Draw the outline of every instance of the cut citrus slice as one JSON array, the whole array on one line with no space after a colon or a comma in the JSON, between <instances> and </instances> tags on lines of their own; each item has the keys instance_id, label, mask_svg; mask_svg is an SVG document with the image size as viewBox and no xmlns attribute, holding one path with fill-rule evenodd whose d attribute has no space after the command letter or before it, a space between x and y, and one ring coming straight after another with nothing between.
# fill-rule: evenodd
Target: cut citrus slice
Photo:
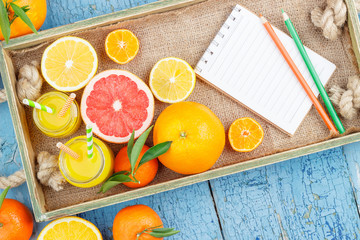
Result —
<instances>
[{"instance_id":1,"label":"cut citrus slice","mask_svg":"<svg viewBox=\"0 0 360 240\"><path fill-rule=\"evenodd\" d=\"M66 240L70 239L85 240L101 240L103 239L100 232L96 226L90 222L84 219L77 217L64 217L51 222L42 230L37 239L38 240Z\"/></svg>"},{"instance_id":2,"label":"cut citrus slice","mask_svg":"<svg viewBox=\"0 0 360 240\"><path fill-rule=\"evenodd\" d=\"M69 92L78 90L85 86L96 73L98 66L98 59L95 51L91 44L85 40L77 37L67 36L69 37L62 37L47 47L42 56L41 69L44 78L51 86L60 91Z\"/></svg>"},{"instance_id":3,"label":"cut citrus slice","mask_svg":"<svg viewBox=\"0 0 360 240\"><path fill-rule=\"evenodd\" d=\"M150 79L149 84L152 91L155 97L159 100L163 102L170 103L174 103L183 101L189 97L195 87L196 77L195 73L191 66L188 63L181 59L172 57L162 59L156 63L152 70L150 74Z\"/></svg>"},{"instance_id":4,"label":"cut citrus slice","mask_svg":"<svg viewBox=\"0 0 360 240\"><path fill-rule=\"evenodd\" d=\"M134 59L137 54L139 50L139 43L138 39L131 31L124 29L121 29L113 31L108 34L105 43L105 48L106 52L110 59L119 64L125 64L129 62Z\"/></svg>"},{"instance_id":5,"label":"cut citrus slice","mask_svg":"<svg viewBox=\"0 0 360 240\"><path fill-rule=\"evenodd\" d=\"M139 137L151 124L154 114L154 98L148 86L139 78L135 75L127 71L121 70L108 70L96 75L89 83L84 90L81 103L81 114L85 123L93 125L93 133L104 140L113 143L124 143L129 141L132 131L135 130L135 138Z\"/></svg>"},{"instance_id":6,"label":"cut citrus slice","mask_svg":"<svg viewBox=\"0 0 360 240\"><path fill-rule=\"evenodd\" d=\"M248 152L252 151L258 147L261 143L263 141L264 135L263 129L259 123L253 119L248 117L246 118L241 118L234 121L230 127L228 135L230 143L232 147L235 151L242 152Z\"/></svg>"}]
</instances>

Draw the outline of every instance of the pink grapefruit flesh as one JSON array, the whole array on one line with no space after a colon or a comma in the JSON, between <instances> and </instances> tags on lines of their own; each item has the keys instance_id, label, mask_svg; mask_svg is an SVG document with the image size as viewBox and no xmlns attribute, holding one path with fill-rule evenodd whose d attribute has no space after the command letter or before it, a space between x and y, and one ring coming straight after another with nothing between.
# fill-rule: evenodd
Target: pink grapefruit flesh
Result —
<instances>
[{"instance_id":1,"label":"pink grapefruit flesh","mask_svg":"<svg viewBox=\"0 0 360 240\"><path fill-rule=\"evenodd\" d=\"M102 72L94 77L85 88L81 102L81 114L85 124L91 124L93 127L93 133L102 139L109 142L116 143L125 143L129 141L132 131L135 130L135 138L139 137L150 125L154 115L154 98L148 86L139 78L135 75L127 71L121 70L108 70Z\"/></svg>"}]
</instances>

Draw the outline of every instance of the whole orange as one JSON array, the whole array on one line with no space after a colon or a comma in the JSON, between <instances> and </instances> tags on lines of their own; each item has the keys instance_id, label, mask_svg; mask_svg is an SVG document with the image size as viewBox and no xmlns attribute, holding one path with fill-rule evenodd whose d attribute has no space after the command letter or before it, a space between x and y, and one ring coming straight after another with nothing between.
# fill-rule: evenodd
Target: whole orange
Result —
<instances>
[{"instance_id":1,"label":"whole orange","mask_svg":"<svg viewBox=\"0 0 360 240\"><path fill-rule=\"evenodd\" d=\"M113 236L114 240L136 240L138 234L148 228L158 227L162 227L162 222L160 218L156 212L148 206L142 205L133 205L135 206L130 206L123 209L118 212L114 220L113 227ZM157 238L153 237L148 234L141 234L138 240L160 240L164 238Z\"/></svg>"},{"instance_id":2,"label":"whole orange","mask_svg":"<svg viewBox=\"0 0 360 240\"><path fill-rule=\"evenodd\" d=\"M5 199L0 209L0 240L29 240L32 234L33 230L33 224L34 224L32 215L29 209L25 205L18 201L13 199Z\"/></svg>"},{"instance_id":3,"label":"whole orange","mask_svg":"<svg viewBox=\"0 0 360 240\"><path fill-rule=\"evenodd\" d=\"M149 184L155 177L157 173L158 169L158 161L157 159L153 159L148 162L140 166L140 168L136 170L135 178L141 183L130 182L122 183L125 185L131 188L138 188L143 187ZM114 170L115 172L124 171L130 171L131 167L129 159L127 153L127 146L121 149L117 155L115 161ZM142 157L149 148L148 146L144 145L141 151L138 159L136 165L135 169L136 169Z\"/></svg>"},{"instance_id":4,"label":"whole orange","mask_svg":"<svg viewBox=\"0 0 360 240\"><path fill-rule=\"evenodd\" d=\"M30 9L30 10L26 12L27 15L37 30L42 26L45 20L47 11L47 7L46 0L18 0L13 3L21 7L28 5ZM11 31L10 38L12 38L32 33L32 31L18 16L13 22L10 27ZM10 20L14 14L14 12L10 6L9 13L10 11ZM0 40L4 40L4 38L0 30ZM12 2L9 0L2 0L4 4L6 2Z\"/></svg>"},{"instance_id":5,"label":"whole orange","mask_svg":"<svg viewBox=\"0 0 360 240\"><path fill-rule=\"evenodd\" d=\"M223 125L217 116L207 107L199 103L191 102L180 102L167 107L160 115L155 123L153 137L154 145L166 141L172 141L170 149L164 154L159 157L159 161L168 168L176 172L183 174L193 174L203 172L211 168L220 156L224 148L225 142L225 133Z\"/></svg>"}]
</instances>

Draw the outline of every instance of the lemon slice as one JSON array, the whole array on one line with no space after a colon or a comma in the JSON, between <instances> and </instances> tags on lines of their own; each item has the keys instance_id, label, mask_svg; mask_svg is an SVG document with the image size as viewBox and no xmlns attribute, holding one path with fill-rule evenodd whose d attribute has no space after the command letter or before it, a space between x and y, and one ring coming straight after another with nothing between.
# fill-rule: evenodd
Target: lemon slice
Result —
<instances>
[{"instance_id":1,"label":"lemon slice","mask_svg":"<svg viewBox=\"0 0 360 240\"><path fill-rule=\"evenodd\" d=\"M185 61L181 59L172 57L162 59L156 63L152 70L150 74L150 79L149 84L152 91L155 97L159 100L163 102L170 103L174 103L183 101L189 97L195 87L196 77L195 73L191 66Z\"/></svg>"},{"instance_id":2,"label":"lemon slice","mask_svg":"<svg viewBox=\"0 0 360 240\"><path fill-rule=\"evenodd\" d=\"M81 218L77 217L65 217L56 220L48 224L41 232L37 239L38 240L67 240L71 239L84 240L101 240L103 239L100 232L96 226L90 222Z\"/></svg>"},{"instance_id":3,"label":"lemon slice","mask_svg":"<svg viewBox=\"0 0 360 240\"><path fill-rule=\"evenodd\" d=\"M60 91L69 92L79 90L87 84L96 73L98 66L98 60L96 52L90 43L81 38L68 36L69 37L62 37L47 47L43 54L41 65L41 70L44 78L51 86Z\"/></svg>"}]
</instances>

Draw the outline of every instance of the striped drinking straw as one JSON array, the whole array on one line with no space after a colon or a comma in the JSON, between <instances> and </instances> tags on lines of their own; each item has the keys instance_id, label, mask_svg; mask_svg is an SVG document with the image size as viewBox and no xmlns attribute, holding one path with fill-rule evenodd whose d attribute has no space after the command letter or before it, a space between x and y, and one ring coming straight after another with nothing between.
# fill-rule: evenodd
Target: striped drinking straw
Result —
<instances>
[{"instance_id":1,"label":"striped drinking straw","mask_svg":"<svg viewBox=\"0 0 360 240\"><path fill-rule=\"evenodd\" d=\"M62 143L60 142L59 141L56 145L56 146L67 154L74 158L74 159L78 159L80 158L79 154L78 154L68 147Z\"/></svg>"},{"instance_id":2,"label":"striped drinking straw","mask_svg":"<svg viewBox=\"0 0 360 240\"><path fill-rule=\"evenodd\" d=\"M86 127L87 146L87 149L88 157L90 160L93 156L93 138L92 127L89 123Z\"/></svg>"},{"instance_id":3,"label":"striped drinking straw","mask_svg":"<svg viewBox=\"0 0 360 240\"><path fill-rule=\"evenodd\" d=\"M52 114L53 113L53 109L49 107L38 103L28 99L23 99L22 103L29 106L40 110L45 111Z\"/></svg>"},{"instance_id":4,"label":"striped drinking straw","mask_svg":"<svg viewBox=\"0 0 360 240\"><path fill-rule=\"evenodd\" d=\"M72 103L76 97L76 94L75 93L71 93L67 100L66 101L64 105L58 114L58 117L63 117L67 111L70 107Z\"/></svg>"}]
</instances>

